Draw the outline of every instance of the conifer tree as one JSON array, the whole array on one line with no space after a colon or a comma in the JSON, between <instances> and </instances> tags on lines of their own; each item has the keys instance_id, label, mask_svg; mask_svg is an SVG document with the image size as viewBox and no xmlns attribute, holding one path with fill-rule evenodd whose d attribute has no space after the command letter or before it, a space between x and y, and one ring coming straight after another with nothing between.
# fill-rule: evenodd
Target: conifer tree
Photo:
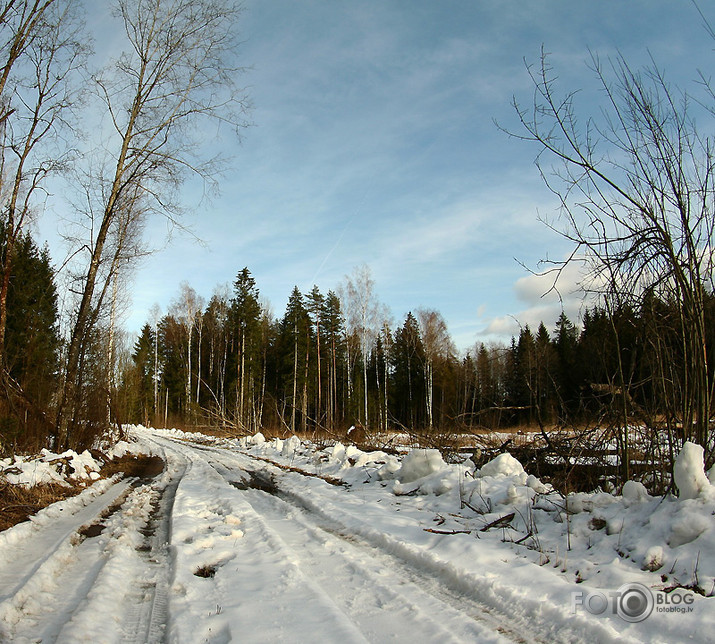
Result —
<instances>
[{"instance_id":1,"label":"conifer tree","mask_svg":"<svg viewBox=\"0 0 715 644\"><path fill-rule=\"evenodd\" d=\"M482 343L477 354L476 366L477 374L477 392L478 408L480 424L493 428L499 425L500 413L495 411L491 412L487 411L502 406L503 401L498 398L498 390L497 379L495 374L494 355L488 350L486 346Z\"/></svg>"},{"instance_id":2,"label":"conifer tree","mask_svg":"<svg viewBox=\"0 0 715 644\"><path fill-rule=\"evenodd\" d=\"M315 414L316 422L322 417L322 397L321 348L321 335L323 331L321 327L321 323L325 312L325 298L320 292L317 286L314 286L310 293L306 297L306 308L310 318L316 350L316 357L315 361L316 369L317 408Z\"/></svg>"},{"instance_id":3,"label":"conifer tree","mask_svg":"<svg viewBox=\"0 0 715 644\"><path fill-rule=\"evenodd\" d=\"M236 418L238 426L242 429L257 429L252 425L255 418L254 397L257 372L260 364L260 327L261 307L259 301L259 290L248 268L244 267L238 274L234 283L234 296L231 302L230 316L233 333L236 383Z\"/></svg>"},{"instance_id":4,"label":"conifer tree","mask_svg":"<svg viewBox=\"0 0 715 644\"><path fill-rule=\"evenodd\" d=\"M188 421L188 402L185 398L186 392L186 380L183 375L186 369L186 334L185 327L172 315L166 315L161 320L158 326L159 330L159 359L162 366L160 396L160 413L163 406L164 421L168 422L169 413L183 413Z\"/></svg>"},{"instance_id":5,"label":"conifer tree","mask_svg":"<svg viewBox=\"0 0 715 644\"><path fill-rule=\"evenodd\" d=\"M392 408L399 422L412 430L424 421L424 381L422 367L425 361L425 353L417 320L411 312L406 315L405 321L395 334L392 356L394 372L391 390L394 400Z\"/></svg>"},{"instance_id":6,"label":"conifer tree","mask_svg":"<svg viewBox=\"0 0 715 644\"><path fill-rule=\"evenodd\" d=\"M577 354L578 332L575 326L569 319L563 311L557 320L554 338L554 345L558 363L558 382L560 397L562 401L562 419L575 418L579 405L579 379L576 372L577 366Z\"/></svg>"},{"instance_id":7,"label":"conifer tree","mask_svg":"<svg viewBox=\"0 0 715 644\"><path fill-rule=\"evenodd\" d=\"M154 405L154 384L156 375L154 354L155 348L155 332L149 324L144 324L141 333L135 344L132 357L138 372L138 400L140 416L144 424L149 424L150 413Z\"/></svg>"},{"instance_id":8,"label":"conifer tree","mask_svg":"<svg viewBox=\"0 0 715 644\"><path fill-rule=\"evenodd\" d=\"M535 385L535 402L537 406L538 421L547 422L552 420L555 403L555 394L553 384L555 361L554 351L548 331L542 321L539 325L535 339L536 376Z\"/></svg>"},{"instance_id":9,"label":"conifer tree","mask_svg":"<svg viewBox=\"0 0 715 644\"><path fill-rule=\"evenodd\" d=\"M289 388L284 390L290 406L290 431L297 432L296 416L299 402L299 392L305 391L306 385L307 358L309 346L309 318L304 302L303 296L297 286L295 286L288 301L285 313L281 321L280 330L284 368L288 375L287 380ZM301 426L305 430L307 420L302 413L301 418ZM300 405L301 412L305 409L305 404Z\"/></svg>"},{"instance_id":10,"label":"conifer tree","mask_svg":"<svg viewBox=\"0 0 715 644\"><path fill-rule=\"evenodd\" d=\"M343 382L341 375L345 368L344 334L345 330L344 320L340 305L340 299L332 289L327 295L325 301L324 328L326 347L329 355L328 366L329 399L328 408L328 427L333 428L339 415L339 407L338 384ZM341 401L340 408L345 409L344 401ZM340 414L341 421L344 415Z\"/></svg>"},{"instance_id":11,"label":"conifer tree","mask_svg":"<svg viewBox=\"0 0 715 644\"><path fill-rule=\"evenodd\" d=\"M13 268L8 281L8 313L6 335L6 356L9 373L31 400L41 409L46 408L57 384L60 348L57 293L48 251L46 247L40 252L28 232L19 238L15 244ZM2 252L6 249L3 243Z\"/></svg>"}]
</instances>

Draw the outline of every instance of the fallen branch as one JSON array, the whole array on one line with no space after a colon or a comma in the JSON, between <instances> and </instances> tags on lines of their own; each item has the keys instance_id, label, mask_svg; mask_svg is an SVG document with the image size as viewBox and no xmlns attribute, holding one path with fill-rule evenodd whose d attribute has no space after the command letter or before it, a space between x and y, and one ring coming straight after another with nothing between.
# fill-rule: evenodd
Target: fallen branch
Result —
<instances>
[{"instance_id":1,"label":"fallen branch","mask_svg":"<svg viewBox=\"0 0 715 644\"><path fill-rule=\"evenodd\" d=\"M462 504L469 509L470 509L477 514L483 515L486 512L483 510L481 510L474 506L469 502L465 500L461 500Z\"/></svg>"},{"instance_id":2,"label":"fallen branch","mask_svg":"<svg viewBox=\"0 0 715 644\"><path fill-rule=\"evenodd\" d=\"M509 514L499 518L493 521L480 529L481 533L487 531L493 528L501 528L505 527L510 524L510 523L515 516L515 512Z\"/></svg>"},{"instance_id":3,"label":"fallen branch","mask_svg":"<svg viewBox=\"0 0 715 644\"><path fill-rule=\"evenodd\" d=\"M534 533L530 532L528 533L516 541L512 542L515 544L520 544L526 540L528 538L533 536L533 534Z\"/></svg>"},{"instance_id":4,"label":"fallen branch","mask_svg":"<svg viewBox=\"0 0 715 644\"><path fill-rule=\"evenodd\" d=\"M430 528L423 528L424 531L436 534L446 535L465 534L470 534L473 532L470 530L454 530L450 531L446 530L441 530Z\"/></svg>"}]
</instances>

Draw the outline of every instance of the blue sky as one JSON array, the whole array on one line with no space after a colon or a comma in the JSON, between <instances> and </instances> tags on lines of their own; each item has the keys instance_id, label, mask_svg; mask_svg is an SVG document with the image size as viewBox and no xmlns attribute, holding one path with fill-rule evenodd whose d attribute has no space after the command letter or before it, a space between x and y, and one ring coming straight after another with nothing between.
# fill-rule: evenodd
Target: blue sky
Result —
<instances>
[{"instance_id":1,"label":"blue sky","mask_svg":"<svg viewBox=\"0 0 715 644\"><path fill-rule=\"evenodd\" d=\"M493 121L513 126L512 96L528 104L532 92L523 61L537 62L543 44L566 90L593 86L586 65L589 49L605 57L620 52L637 67L650 52L672 79L682 85L695 80L697 68L712 69L715 43L709 40L692 2L668 0L601 1L595 2L478 0L245 0L241 24L241 63L250 67L243 76L253 107L241 145L226 141L233 161L221 180L221 195L203 204L187 189L188 223L207 245L201 247L190 236L176 234L168 247L143 262L135 273L126 324L134 332L149 318L149 308L157 302L165 313L184 279L208 301L215 287L231 281L247 265L276 316L281 316L294 284L306 293L316 283L323 292L334 289L353 268L364 263L371 268L379 299L389 307L394 323L400 323L408 311L421 307L440 310L458 347L464 349L479 341L504 340L518 332L518 322L534 324L541 318L552 329L561 306L555 297L541 298L546 282L529 275L519 262L535 268L540 257L563 257L569 246L537 221L537 215L554 216L557 207L533 163L537 149L503 135ZM567 313L575 319L579 301L567 279L562 288ZM155 221L146 228L151 243L161 247L166 231L165 222Z\"/></svg>"}]
</instances>

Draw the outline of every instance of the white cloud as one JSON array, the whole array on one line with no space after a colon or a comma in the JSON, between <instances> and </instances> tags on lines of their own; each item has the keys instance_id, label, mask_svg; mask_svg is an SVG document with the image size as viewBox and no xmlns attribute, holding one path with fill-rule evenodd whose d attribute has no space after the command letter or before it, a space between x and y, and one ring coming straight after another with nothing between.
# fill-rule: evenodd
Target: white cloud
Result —
<instances>
[{"instance_id":1,"label":"white cloud","mask_svg":"<svg viewBox=\"0 0 715 644\"><path fill-rule=\"evenodd\" d=\"M576 296L580 299L583 292L583 284L586 277L583 265L576 260L558 268L548 269L540 273L529 274L517 280L514 286L514 290L518 299L526 304L535 305L539 303L558 303L562 301L566 302Z\"/></svg>"},{"instance_id":2,"label":"white cloud","mask_svg":"<svg viewBox=\"0 0 715 644\"><path fill-rule=\"evenodd\" d=\"M499 337L503 341L519 334L520 329L528 325L532 330L536 330L542 321L551 333L556 321L562 312L574 323L578 323L585 306L590 306L594 301L593 296L584 292L582 285L585 279L585 270L582 264L575 262L567 264L559 273L531 274L517 279L512 288L517 300L526 306L514 314L501 316L489 320L480 336Z\"/></svg>"},{"instance_id":3,"label":"white cloud","mask_svg":"<svg viewBox=\"0 0 715 644\"><path fill-rule=\"evenodd\" d=\"M513 93L528 104L532 89L521 58L537 61L541 42L548 44L564 90L585 86L583 28L598 16L600 28L589 32L589 45L602 51L615 44L626 53L645 50L643 38L634 38L626 16L652 20L655 29L648 38L657 49L662 36L685 30L683 21L662 21L662 11L671 11L663 0L654 7L624 5L607 16L607 30L597 7L586 4L566 13L552 11L556 4L524 10L523 3L510 0L495 5L471 3L445 8L439 3L415 1L407 12L402 5L371 0L358 3L301 2L248 0L242 32L246 36L242 58L252 68L245 76L255 108L243 145L235 151L235 172L224 181L224 197L209 208L198 209L197 228L210 245L210 252L177 244L153 265L153 289L174 291L181 279L189 279L196 289L229 280L246 264L279 314L294 284L309 290L314 280L323 292L338 285L344 275L363 262L371 266L380 293L399 316L420 305L442 311L462 346L468 346L471 323L473 338L506 339L523 324L537 325L542 318L550 331L562 307L575 323L581 303L575 267L566 268L555 292L544 295L552 285L549 277L525 275L514 259L533 267L547 253L561 257L567 243L536 222L537 210L549 216L558 206L531 163L538 150L504 135L491 123L493 118L518 130L510 100ZM159 280L160 263L167 267Z\"/></svg>"}]
</instances>

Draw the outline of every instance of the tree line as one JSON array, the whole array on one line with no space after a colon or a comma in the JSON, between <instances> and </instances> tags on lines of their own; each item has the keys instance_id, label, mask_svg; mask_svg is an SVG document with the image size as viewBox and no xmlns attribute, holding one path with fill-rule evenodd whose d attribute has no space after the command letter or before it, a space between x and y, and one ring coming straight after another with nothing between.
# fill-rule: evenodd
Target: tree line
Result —
<instances>
[{"instance_id":1,"label":"tree line","mask_svg":"<svg viewBox=\"0 0 715 644\"><path fill-rule=\"evenodd\" d=\"M597 429L616 445L616 454L669 462L688 433L681 414L683 387L677 375L685 360L677 304L649 294L638 308L623 306L614 311L599 305L586 310L578 327L562 313L551 331L542 321L534 332L527 324L508 344L480 344L458 353L440 312L422 308L406 314L399 324L390 324L385 307L378 302L369 269L363 266L326 294L315 287L305 294L294 286L282 315L273 315L248 267L239 271L231 288L218 289L207 303L186 282L181 285L170 311L147 322L133 345L117 346L114 364L107 361L107 329L98 329L84 369L91 380L111 383L112 412L118 421L167 426L219 426L236 433L254 433L266 428L287 432L319 432L341 437L354 425L369 432L406 431L436 444L459 433L522 427L549 435L563 427L588 435ZM17 244L15 270L8 295L7 352L10 375L28 395L49 407L61 374L62 344L56 287L47 249L39 250L28 234ZM28 427L6 415L2 428L3 441L42 443L47 437L26 433ZM706 326L712 330L715 319L715 296L707 294ZM635 453L623 430L629 427L642 428ZM94 403L106 415L105 398L101 396ZM708 350L712 350L715 338L707 335ZM620 459L625 470L631 458Z\"/></svg>"},{"instance_id":2,"label":"tree line","mask_svg":"<svg viewBox=\"0 0 715 644\"><path fill-rule=\"evenodd\" d=\"M521 426L550 431L556 427L621 427L638 423L668 434L673 447L683 435L683 420L678 411L681 386L674 375L684 358L676 305L651 294L638 309L624 306L613 312L599 305L585 311L579 328L562 313L550 333L543 321L534 332L527 324L509 345L480 344L459 355L440 312L420 308L393 327L374 298L374 284L366 267L354 271L337 290L323 294L316 286L306 294L294 287L282 316L275 318L261 301L258 287L248 268L239 271L230 293L215 294L207 304L185 283L170 313L144 326L133 350L134 366L123 380L132 391L125 414L136 422L221 424L241 432L257 432L266 426L291 432L319 430L344 433L351 425L371 430L404 430L438 434ZM707 325L712 328L715 300L708 294Z\"/></svg>"}]
</instances>

